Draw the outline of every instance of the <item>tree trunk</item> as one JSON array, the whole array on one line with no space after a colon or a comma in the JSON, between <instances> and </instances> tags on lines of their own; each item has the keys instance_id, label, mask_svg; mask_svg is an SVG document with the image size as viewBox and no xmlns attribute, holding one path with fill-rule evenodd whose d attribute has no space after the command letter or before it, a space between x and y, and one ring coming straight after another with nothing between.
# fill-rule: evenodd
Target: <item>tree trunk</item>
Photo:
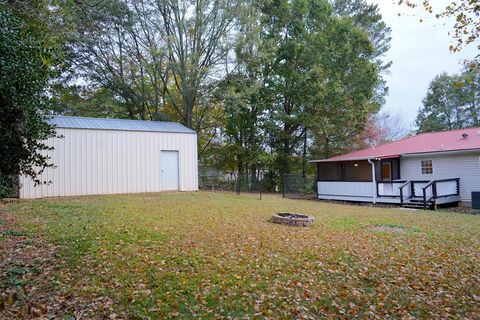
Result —
<instances>
[{"instance_id":1,"label":"tree trunk","mask_svg":"<svg viewBox=\"0 0 480 320\"><path fill-rule=\"evenodd\" d=\"M188 95L184 95L184 125L191 129L193 129L193 109L195 105L195 102L196 98L194 94L186 94Z\"/></svg>"},{"instance_id":2,"label":"tree trunk","mask_svg":"<svg viewBox=\"0 0 480 320\"><path fill-rule=\"evenodd\" d=\"M305 128L304 131L303 149L302 160L302 177L305 178L306 176L306 168L307 146L307 128Z\"/></svg>"}]
</instances>

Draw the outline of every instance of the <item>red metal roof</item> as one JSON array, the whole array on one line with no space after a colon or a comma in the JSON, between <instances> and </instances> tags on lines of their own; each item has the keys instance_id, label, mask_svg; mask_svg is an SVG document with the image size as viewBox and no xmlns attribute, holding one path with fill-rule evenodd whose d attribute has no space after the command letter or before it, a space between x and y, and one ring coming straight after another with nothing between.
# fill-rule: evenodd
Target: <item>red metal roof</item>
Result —
<instances>
[{"instance_id":1,"label":"red metal roof","mask_svg":"<svg viewBox=\"0 0 480 320\"><path fill-rule=\"evenodd\" d=\"M373 147L345 154L322 160L315 160L311 162L322 162L343 161L387 158L402 156L400 155L423 153L455 151L480 149L480 128L463 129L448 131L424 133L420 134L400 140L383 144ZM462 137L465 133L469 136Z\"/></svg>"}]
</instances>

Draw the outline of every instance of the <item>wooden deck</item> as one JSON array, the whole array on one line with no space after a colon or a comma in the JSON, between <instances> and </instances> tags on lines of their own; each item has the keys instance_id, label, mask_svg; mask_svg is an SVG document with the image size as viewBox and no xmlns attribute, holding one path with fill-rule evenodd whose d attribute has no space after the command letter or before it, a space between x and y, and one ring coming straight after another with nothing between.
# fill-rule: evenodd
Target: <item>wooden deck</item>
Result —
<instances>
[{"instance_id":1,"label":"wooden deck","mask_svg":"<svg viewBox=\"0 0 480 320\"><path fill-rule=\"evenodd\" d=\"M459 193L460 187L460 182L458 178L427 181L423 180L407 181L377 182L322 181L317 181L317 195L318 199L347 201L398 204L406 207L417 208L436 208L437 205L460 202L461 198Z\"/></svg>"}]
</instances>

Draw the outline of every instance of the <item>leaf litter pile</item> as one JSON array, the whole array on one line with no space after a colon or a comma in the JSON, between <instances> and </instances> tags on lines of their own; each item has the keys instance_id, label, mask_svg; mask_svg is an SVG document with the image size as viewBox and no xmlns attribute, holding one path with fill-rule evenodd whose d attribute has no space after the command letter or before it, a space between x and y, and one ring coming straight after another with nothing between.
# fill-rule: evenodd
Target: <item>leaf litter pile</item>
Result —
<instances>
[{"instance_id":1,"label":"leaf litter pile","mask_svg":"<svg viewBox=\"0 0 480 320\"><path fill-rule=\"evenodd\" d=\"M0 207L0 318L62 318L67 319L118 318L166 319L170 318L241 319L316 319L332 316L336 318L480 318L480 216L440 212L406 212L398 209L361 207L267 196L262 200L246 195L200 192L103 196L25 201ZM309 228L295 228L267 222L271 214L282 211L301 212L315 217L315 223ZM388 232L391 226L401 228L402 232Z\"/></svg>"}]
</instances>

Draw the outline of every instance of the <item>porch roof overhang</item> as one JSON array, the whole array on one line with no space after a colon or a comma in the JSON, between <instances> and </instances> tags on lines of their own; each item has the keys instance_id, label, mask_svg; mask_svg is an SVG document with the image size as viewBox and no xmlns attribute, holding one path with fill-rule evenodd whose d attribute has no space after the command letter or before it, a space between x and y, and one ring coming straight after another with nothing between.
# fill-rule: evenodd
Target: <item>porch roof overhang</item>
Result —
<instances>
[{"instance_id":1,"label":"porch roof overhang","mask_svg":"<svg viewBox=\"0 0 480 320\"><path fill-rule=\"evenodd\" d=\"M311 163L326 163L341 162L358 161L379 160L398 158L402 155L384 155L386 156L381 156L361 157L342 158L336 159L329 159L311 160L307 162Z\"/></svg>"},{"instance_id":2,"label":"porch roof overhang","mask_svg":"<svg viewBox=\"0 0 480 320\"><path fill-rule=\"evenodd\" d=\"M341 162L356 161L381 160L397 158L404 157L432 156L448 155L467 154L476 153L480 153L480 148L473 148L469 149L449 150L442 151L422 152L417 152L398 154L393 155L373 156L349 157L336 157L328 159L313 160L307 161L310 163L326 163Z\"/></svg>"}]
</instances>

